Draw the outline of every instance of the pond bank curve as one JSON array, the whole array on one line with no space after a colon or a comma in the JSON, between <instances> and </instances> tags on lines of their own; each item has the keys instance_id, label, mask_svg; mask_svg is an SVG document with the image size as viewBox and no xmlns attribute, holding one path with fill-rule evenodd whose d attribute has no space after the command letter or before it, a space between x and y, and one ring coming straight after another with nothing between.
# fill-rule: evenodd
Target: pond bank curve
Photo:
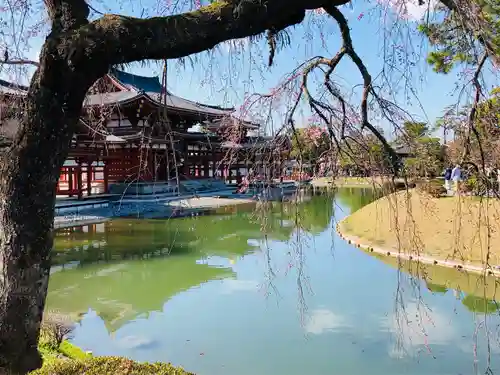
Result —
<instances>
[{"instance_id":1,"label":"pond bank curve","mask_svg":"<svg viewBox=\"0 0 500 375\"><path fill-rule=\"evenodd\" d=\"M498 260L500 248L495 247L499 223L497 216L500 202L496 201L482 202L466 197L436 199L424 196L413 190L391 194L367 205L337 223L336 230L340 237L349 243L363 250L397 258L477 273L500 277L500 269ZM489 235L490 245L486 252L484 248L484 239ZM484 258L487 252L490 266L485 266Z\"/></svg>"}]
</instances>

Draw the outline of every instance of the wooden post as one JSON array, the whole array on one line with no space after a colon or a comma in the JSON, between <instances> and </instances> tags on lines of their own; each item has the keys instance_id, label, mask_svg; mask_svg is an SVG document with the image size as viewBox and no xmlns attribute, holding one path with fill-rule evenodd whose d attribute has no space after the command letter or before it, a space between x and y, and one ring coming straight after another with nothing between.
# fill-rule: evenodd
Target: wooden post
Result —
<instances>
[{"instance_id":1,"label":"wooden post","mask_svg":"<svg viewBox=\"0 0 500 375\"><path fill-rule=\"evenodd\" d=\"M188 179L190 170L189 171L190 166L189 164L188 145L188 141L186 140L184 140L184 148L183 153L184 155L183 170L182 174L184 175L185 179Z\"/></svg>"},{"instance_id":2,"label":"wooden post","mask_svg":"<svg viewBox=\"0 0 500 375\"><path fill-rule=\"evenodd\" d=\"M77 189L78 199L82 199L83 192L82 175L82 169L81 164L80 162L77 168L76 166L77 180Z\"/></svg>"},{"instance_id":3,"label":"wooden post","mask_svg":"<svg viewBox=\"0 0 500 375\"><path fill-rule=\"evenodd\" d=\"M210 174L209 173L209 164L208 151L205 151L204 150L202 158L203 158L204 177L207 178L208 178Z\"/></svg>"},{"instance_id":4,"label":"wooden post","mask_svg":"<svg viewBox=\"0 0 500 375\"><path fill-rule=\"evenodd\" d=\"M214 148L211 149L212 163L212 174L213 178L216 178L216 153Z\"/></svg>"},{"instance_id":5,"label":"wooden post","mask_svg":"<svg viewBox=\"0 0 500 375\"><path fill-rule=\"evenodd\" d=\"M103 173L104 183L104 193L107 194L108 192L108 167L108 162L106 161L104 161Z\"/></svg>"},{"instance_id":6,"label":"wooden post","mask_svg":"<svg viewBox=\"0 0 500 375\"><path fill-rule=\"evenodd\" d=\"M92 163L90 159L87 159L87 196L91 196L92 192Z\"/></svg>"},{"instance_id":7,"label":"wooden post","mask_svg":"<svg viewBox=\"0 0 500 375\"><path fill-rule=\"evenodd\" d=\"M67 183L68 189L68 196L71 197L72 197L73 194L72 193L74 187L73 176L74 171L73 167L65 167L68 178L68 185Z\"/></svg>"}]
</instances>

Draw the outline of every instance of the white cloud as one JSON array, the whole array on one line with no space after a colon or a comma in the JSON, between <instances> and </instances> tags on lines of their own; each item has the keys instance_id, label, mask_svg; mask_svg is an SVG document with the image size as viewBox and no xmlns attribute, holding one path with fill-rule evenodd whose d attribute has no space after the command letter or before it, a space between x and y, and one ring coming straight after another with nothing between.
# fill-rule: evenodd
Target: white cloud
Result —
<instances>
[{"instance_id":1,"label":"white cloud","mask_svg":"<svg viewBox=\"0 0 500 375\"><path fill-rule=\"evenodd\" d=\"M433 0L425 1L423 5L419 5L419 0L388 0L387 3L400 17L412 20L421 20L426 15L428 11L433 12L438 2L437 0ZM384 0L381 2L385 2Z\"/></svg>"},{"instance_id":2,"label":"white cloud","mask_svg":"<svg viewBox=\"0 0 500 375\"><path fill-rule=\"evenodd\" d=\"M131 349L146 349L151 347L155 345L155 341L147 338L131 335L122 338L117 341L118 345L124 348Z\"/></svg>"},{"instance_id":3,"label":"white cloud","mask_svg":"<svg viewBox=\"0 0 500 375\"><path fill-rule=\"evenodd\" d=\"M409 353L411 349L428 349L430 345L448 345L455 340L460 339L460 335L453 326L451 319L436 309L430 311L423 306L415 303L411 303L406 306L404 311L400 311L382 320L382 329L387 329L395 336L395 340L389 349L389 355L392 357L402 357Z\"/></svg>"},{"instance_id":4,"label":"white cloud","mask_svg":"<svg viewBox=\"0 0 500 375\"><path fill-rule=\"evenodd\" d=\"M258 282L250 280L225 279L223 282L223 288L224 286L222 293L224 294L228 294L236 292L245 291L256 291L258 288Z\"/></svg>"},{"instance_id":5,"label":"white cloud","mask_svg":"<svg viewBox=\"0 0 500 375\"><path fill-rule=\"evenodd\" d=\"M258 240L254 239L248 239L247 242L248 245L254 247L260 247L260 242Z\"/></svg>"},{"instance_id":6,"label":"white cloud","mask_svg":"<svg viewBox=\"0 0 500 375\"><path fill-rule=\"evenodd\" d=\"M348 326L347 322L345 318L332 312L331 310L325 309L316 309L311 311L311 313L309 316L305 325L305 329L306 333L318 335L321 334L334 331Z\"/></svg>"}]
</instances>

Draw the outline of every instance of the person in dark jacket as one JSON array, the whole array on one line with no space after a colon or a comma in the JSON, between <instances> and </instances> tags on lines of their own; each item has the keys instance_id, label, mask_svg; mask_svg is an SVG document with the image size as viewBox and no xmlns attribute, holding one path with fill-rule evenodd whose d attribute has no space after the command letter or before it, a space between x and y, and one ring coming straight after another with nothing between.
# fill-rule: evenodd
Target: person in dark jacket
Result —
<instances>
[{"instance_id":1,"label":"person in dark jacket","mask_svg":"<svg viewBox=\"0 0 500 375\"><path fill-rule=\"evenodd\" d=\"M447 190L451 190L451 181L452 169L451 167L447 167L444 174L445 183L445 187Z\"/></svg>"}]
</instances>

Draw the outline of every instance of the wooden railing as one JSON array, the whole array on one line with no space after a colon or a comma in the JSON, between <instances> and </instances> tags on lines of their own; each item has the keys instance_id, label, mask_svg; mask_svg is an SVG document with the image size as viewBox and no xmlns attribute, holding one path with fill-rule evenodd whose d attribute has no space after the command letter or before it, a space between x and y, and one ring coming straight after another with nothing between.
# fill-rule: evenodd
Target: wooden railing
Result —
<instances>
[{"instance_id":1,"label":"wooden railing","mask_svg":"<svg viewBox=\"0 0 500 375\"><path fill-rule=\"evenodd\" d=\"M108 189L108 172L106 166L65 166L61 168L61 172L56 191L56 195L66 195L70 197L76 196L76 197L80 198L84 195L89 196L93 194L92 190L98 189L102 187L102 192L106 193Z\"/></svg>"}]
</instances>

